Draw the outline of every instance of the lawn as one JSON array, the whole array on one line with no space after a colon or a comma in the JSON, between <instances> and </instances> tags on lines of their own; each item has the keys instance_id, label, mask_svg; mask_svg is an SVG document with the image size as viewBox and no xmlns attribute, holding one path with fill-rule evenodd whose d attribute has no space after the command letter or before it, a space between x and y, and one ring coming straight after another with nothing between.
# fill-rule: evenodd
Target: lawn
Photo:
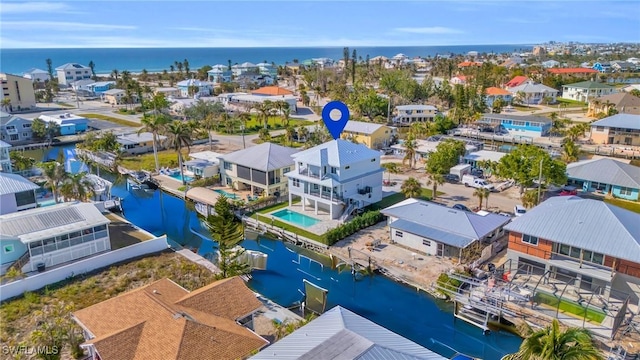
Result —
<instances>
[{"instance_id":1,"label":"lawn","mask_svg":"<svg viewBox=\"0 0 640 360\"><path fill-rule=\"evenodd\" d=\"M134 122L118 118L100 114L90 113L87 113L83 114L78 114L78 116L80 116L91 119L91 118L96 119L107 121L117 124L125 126L134 127L138 128L141 127L141 124Z\"/></svg>"},{"instance_id":2,"label":"lawn","mask_svg":"<svg viewBox=\"0 0 640 360\"><path fill-rule=\"evenodd\" d=\"M560 312L571 314L583 319L584 319L586 311L586 318L588 321L600 324L605 319L606 315L602 312L589 307L585 307L575 302L562 299L562 301L553 295L538 291L533 299L539 303L548 305L554 308L558 308L558 304Z\"/></svg>"},{"instance_id":3,"label":"lawn","mask_svg":"<svg viewBox=\"0 0 640 360\"><path fill-rule=\"evenodd\" d=\"M146 170L151 171L155 170L155 161L153 153L148 153L134 156L123 157L118 164L130 170ZM174 168L178 167L178 160L177 153L172 150L158 151L159 167L165 167ZM188 155L186 151L183 151L183 160L186 160Z\"/></svg>"},{"instance_id":4,"label":"lawn","mask_svg":"<svg viewBox=\"0 0 640 360\"><path fill-rule=\"evenodd\" d=\"M280 135L272 137L271 138L268 142L274 143L277 144L288 147L298 148L302 147L306 145L305 143L299 142L294 141L290 142L287 140L285 135ZM253 140L254 143L259 144L263 142L258 138Z\"/></svg>"},{"instance_id":5,"label":"lawn","mask_svg":"<svg viewBox=\"0 0 640 360\"><path fill-rule=\"evenodd\" d=\"M250 120L246 122L245 127L244 134L250 134L257 133L260 129L264 127L264 123L260 120L256 114L252 114ZM268 118L268 125L270 130L276 130L284 128L282 118L278 116L273 116ZM289 119L289 125L294 127L312 125L314 124L314 122L305 120L295 119ZM237 125L232 133L233 134L240 134L243 132ZM221 126L219 133L222 134L227 134Z\"/></svg>"},{"instance_id":6,"label":"lawn","mask_svg":"<svg viewBox=\"0 0 640 360\"><path fill-rule=\"evenodd\" d=\"M574 100L562 98L557 98L557 104L566 104L568 108L569 107L581 107L589 105L586 103Z\"/></svg>"},{"instance_id":7,"label":"lawn","mask_svg":"<svg viewBox=\"0 0 640 360\"><path fill-rule=\"evenodd\" d=\"M272 224L278 227L287 231L292 232L304 237L326 244L327 242L325 236L316 234L303 229L275 219L271 216L267 215L256 214L259 220L266 224Z\"/></svg>"},{"instance_id":8,"label":"lawn","mask_svg":"<svg viewBox=\"0 0 640 360\"><path fill-rule=\"evenodd\" d=\"M605 200L604 201L613 205L632 211L638 213L640 213L640 202L637 202L619 199L613 198L605 198Z\"/></svg>"}]
</instances>

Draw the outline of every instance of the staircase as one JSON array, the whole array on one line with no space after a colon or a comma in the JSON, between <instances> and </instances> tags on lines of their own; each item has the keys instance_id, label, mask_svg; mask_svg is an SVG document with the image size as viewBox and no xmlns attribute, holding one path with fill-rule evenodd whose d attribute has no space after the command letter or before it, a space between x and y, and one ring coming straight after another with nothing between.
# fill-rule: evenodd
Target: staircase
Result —
<instances>
[{"instance_id":1,"label":"staircase","mask_svg":"<svg viewBox=\"0 0 640 360\"><path fill-rule=\"evenodd\" d=\"M349 217L355 209L356 205L356 203L353 203L349 204L340 217L340 222L342 222L344 223Z\"/></svg>"},{"instance_id":2,"label":"staircase","mask_svg":"<svg viewBox=\"0 0 640 360\"><path fill-rule=\"evenodd\" d=\"M20 271L22 271L22 267L28 263L30 259L30 254L28 250L23 254L23 255L7 268L7 272L8 271L12 269L16 269Z\"/></svg>"}]
</instances>

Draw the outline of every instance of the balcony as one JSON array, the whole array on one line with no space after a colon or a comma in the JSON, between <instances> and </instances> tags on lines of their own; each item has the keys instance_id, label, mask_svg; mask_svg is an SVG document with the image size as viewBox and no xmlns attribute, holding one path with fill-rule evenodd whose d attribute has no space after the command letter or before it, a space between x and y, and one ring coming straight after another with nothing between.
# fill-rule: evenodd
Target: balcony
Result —
<instances>
[{"instance_id":1,"label":"balcony","mask_svg":"<svg viewBox=\"0 0 640 360\"><path fill-rule=\"evenodd\" d=\"M313 189L306 192L305 193L306 195L310 195L316 197L326 200L330 200L330 201L339 203L344 201L344 199L342 195L325 191L318 190L320 189L314 190Z\"/></svg>"},{"instance_id":2,"label":"balcony","mask_svg":"<svg viewBox=\"0 0 640 360\"><path fill-rule=\"evenodd\" d=\"M306 167L304 168L300 168L298 172L301 175L308 176L308 177L320 179L321 178L320 173L320 169L313 169Z\"/></svg>"}]
</instances>

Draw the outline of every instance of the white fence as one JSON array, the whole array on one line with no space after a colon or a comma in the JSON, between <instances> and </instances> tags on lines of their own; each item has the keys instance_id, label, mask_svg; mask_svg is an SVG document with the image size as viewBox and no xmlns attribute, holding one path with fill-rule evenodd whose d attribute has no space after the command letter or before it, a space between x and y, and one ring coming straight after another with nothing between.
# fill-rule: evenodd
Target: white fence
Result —
<instances>
[{"instance_id":1,"label":"white fence","mask_svg":"<svg viewBox=\"0 0 640 360\"><path fill-rule=\"evenodd\" d=\"M61 281L67 278L92 271L98 269L107 267L115 263L140 256L165 250L169 247L166 236L162 236L157 238L94 256L66 265L48 270L44 272L15 281L0 286L0 301L21 295L27 291L32 291L40 289L47 285Z\"/></svg>"}]
</instances>

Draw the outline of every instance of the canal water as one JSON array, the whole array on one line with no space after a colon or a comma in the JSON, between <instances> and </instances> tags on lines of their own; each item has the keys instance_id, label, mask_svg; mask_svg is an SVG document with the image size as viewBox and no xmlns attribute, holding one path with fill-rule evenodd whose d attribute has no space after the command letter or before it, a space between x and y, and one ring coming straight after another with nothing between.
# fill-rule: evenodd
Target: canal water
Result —
<instances>
[{"instance_id":1,"label":"canal water","mask_svg":"<svg viewBox=\"0 0 640 360\"><path fill-rule=\"evenodd\" d=\"M435 299L424 293L380 275L366 276L357 281L348 269L340 271L331 268L328 259L316 254L279 241L262 238L257 241L245 240L241 245L248 249L261 251L268 254L267 270L253 272L248 286L283 306L289 306L303 299L304 279L328 291L327 309L338 304L449 358L457 351L486 360L500 359L504 354L517 351L521 341L519 337L503 331L483 335L482 330L453 317L451 304ZM122 198L125 217L134 224L158 236L165 234L171 239L187 246L197 248L201 255L209 257L214 248L214 242L204 239L208 234L201 224L196 213L187 206L183 200L159 191L147 192L134 190L128 191L125 181L116 181L111 194ZM113 175L101 174L109 180L114 181Z\"/></svg>"}]
</instances>

